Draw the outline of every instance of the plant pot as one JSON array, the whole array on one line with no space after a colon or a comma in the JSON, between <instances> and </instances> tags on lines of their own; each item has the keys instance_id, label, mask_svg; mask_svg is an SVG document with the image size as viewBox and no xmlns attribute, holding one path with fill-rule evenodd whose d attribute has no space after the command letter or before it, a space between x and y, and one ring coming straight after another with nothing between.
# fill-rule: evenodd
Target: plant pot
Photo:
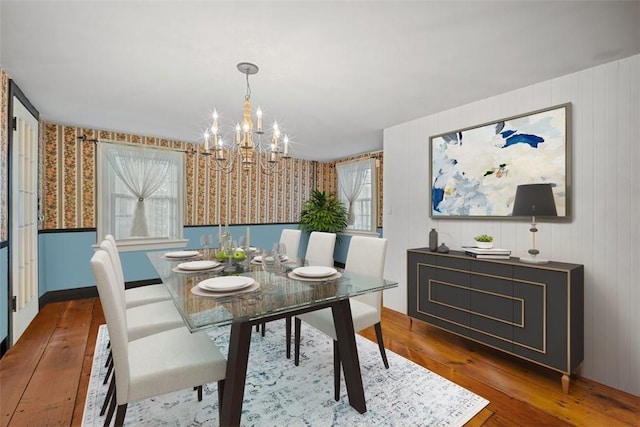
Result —
<instances>
[{"instance_id":1,"label":"plant pot","mask_svg":"<svg viewBox=\"0 0 640 427\"><path fill-rule=\"evenodd\" d=\"M488 249L493 248L493 242L484 242L476 241L476 247L482 249Z\"/></svg>"}]
</instances>

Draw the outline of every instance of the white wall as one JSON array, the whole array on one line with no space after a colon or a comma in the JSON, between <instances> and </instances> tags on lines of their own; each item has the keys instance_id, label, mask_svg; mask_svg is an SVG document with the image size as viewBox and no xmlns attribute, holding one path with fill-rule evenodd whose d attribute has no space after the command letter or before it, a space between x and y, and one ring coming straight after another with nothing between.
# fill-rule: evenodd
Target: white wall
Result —
<instances>
[{"instance_id":1,"label":"white wall","mask_svg":"<svg viewBox=\"0 0 640 427\"><path fill-rule=\"evenodd\" d=\"M484 233L493 235L499 247L510 248L515 256L524 255L530 244L527 222L489 220L430 220L429 215L428 145L430 136L568 102L572 103L572 150L573 188L572 192L573 220L569 223L540 223L537 243L543 257L555 260L585 265L585 357L583 376L640 396L640 192L638 175L640 164L640 54L625 59L523 88L399 125L384 131L385 176L384 183L384 237L389 239L386 276L399 282L399 287L385 292L384 305L406 314L406 249L428 246L428 231L433 227L439 231L439 240L454 249L469 242L473 235Z\"/></svg>"}]
</instances>

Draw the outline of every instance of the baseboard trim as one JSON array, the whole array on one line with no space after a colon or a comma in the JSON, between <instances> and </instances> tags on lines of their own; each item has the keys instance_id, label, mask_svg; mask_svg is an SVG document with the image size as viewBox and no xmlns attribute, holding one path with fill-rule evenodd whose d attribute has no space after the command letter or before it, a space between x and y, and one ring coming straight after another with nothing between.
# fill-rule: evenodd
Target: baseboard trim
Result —
<instances>
[{"instance_id":1,"label":"baseboard trim","mask_svg":"<svg viewBox=\"0 0 640 427\"><path fill-rule=\"evenodd\" d=\"M98 297L97 286L89 286L86 287L54 291L47 292L39 298L39 306L41 310L46 305L50 303L74 300L79 299L94 298ZM149 285L162 283L158 277L153 279L150 279L128 282L124 285L126 289L134 288Z\"/></svg>"},{"instance_id":2,"label":"baseboard trim","mask_svg":"<svg viewBox=\"0 0 640 427\"><path fill-rule=\"evenodd\" d=\"M2 358L8 350L8 337L5 337L0 343L0 358Z\"/></svg>"}]
</instances>

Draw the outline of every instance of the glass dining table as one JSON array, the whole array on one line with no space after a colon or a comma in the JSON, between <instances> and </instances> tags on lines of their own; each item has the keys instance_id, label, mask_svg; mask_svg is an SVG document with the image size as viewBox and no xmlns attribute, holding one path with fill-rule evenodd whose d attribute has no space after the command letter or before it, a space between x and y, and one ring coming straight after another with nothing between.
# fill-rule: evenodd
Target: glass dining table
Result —
<instances>
[{"instance_id":1,"label":"glass dining table","mask_svg":"<svg viewBox=\"0 0 640 427\"><path fill-rule=\"evenodd\" d=\"M397 287L396 282L347 271L340 271L327 279L317 278L302 278L288 271L297 264L294 259L283 274L267 274L259 265L248 261L234 264L232 269L218 269L211 271L184 271L177 266L186 261L167 257L164 252L147 252L148 258L171 295L174 303L183 318L188 329L194 332L217 326L231 325L224 392L222 397L220 425L240 425L251 335L254 326L282 318L290 320L292 316L328 307L332 309L339 351L350 405L361 413L367 412L349 300L350 297ZM235 275L254 279L258 284L233 293L217 294L202 292L200 282L221 275Z\"/></svg>"}]
</instances>

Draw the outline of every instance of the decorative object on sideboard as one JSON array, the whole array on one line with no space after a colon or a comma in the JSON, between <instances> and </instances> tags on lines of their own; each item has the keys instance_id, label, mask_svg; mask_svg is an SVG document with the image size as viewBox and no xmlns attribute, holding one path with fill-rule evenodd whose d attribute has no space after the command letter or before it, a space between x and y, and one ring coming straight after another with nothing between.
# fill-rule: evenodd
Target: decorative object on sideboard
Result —
<instances>
[{"instance_id":1,"label":"decorative object on sideboard","mask_svg":"<svg viewBox=\"0 0 640 427\"><path fill-rule=\"evenodd\" d=\"M549 261L545 259L538 258L539 251L536 247L536 236L537 230L536 217L553 217L557 216L556 208L551 184L545 183L541 184L533 184L519 185L517 188L512 216L531 216L531 223L530 230L532 238L532 247L528 251L530 257L521 257L520 260L524 262L541 264Z\"/></svg>"},{"instance_id":2,"label":"decorative object on sideboard","mask_svg":"<svg viewBox=\"0 0 640 427\"><path fill-rule=\"evenodd\" d=\"M474 239L476 243L476 247L483 249L489 249L493 247L493 237L489 235L485 234L480 234L482 235L475 236Z\"/></svg>"},{"instance_id":3,"label":"decorative object on sideboard","mask_svg":"<svg viewBox=\"0 0 640 427\"><path fill-rule=\"evenodd\" d=\"M437 250L438 248L438 234L435 228L432 228L429 234L429 250L433 252Z\"/></svg>"},{"instance_id":4,"label":"decorative object on sideboard","mask_svg":"<svg viewBox=\"0 0 640 427\"><path fill-rule=\"evenodd\" d=\"M449 247L443 243L437 248L437 252L440 253L449 253Z\"/></svg>"},{"instance_id":5,"label":"decorative object on sideboard","mask_svg":"<svg viewBox=\"0 0 640 427\"><path fill-rule=\"evenodd\" d=\"M248 171L256 163L265 174L276 173L283 169L281 160L289 160L289 136L282 131L275 120L272 124L272 134L263 141L262 137L265 133L263 129L263 113L260 107L256 110L256 121L255 126L252 118L251 99L251 89L249 83L249 76L257 73L259 69L257 65L246 62L242 62L236 65L238 70L245 75L247 89L244 101L242 120L235 125L235 130L227 135L227 139L223 141L223 132L220 128L219 117L217 110L213 110L211 122L204 133L202 149L199 154L205 156L208 166L212 169L229 173L233 170L237 163L244 171ZM253 159L257 156L257 161Z\"/></svg>"}]
</instances>

